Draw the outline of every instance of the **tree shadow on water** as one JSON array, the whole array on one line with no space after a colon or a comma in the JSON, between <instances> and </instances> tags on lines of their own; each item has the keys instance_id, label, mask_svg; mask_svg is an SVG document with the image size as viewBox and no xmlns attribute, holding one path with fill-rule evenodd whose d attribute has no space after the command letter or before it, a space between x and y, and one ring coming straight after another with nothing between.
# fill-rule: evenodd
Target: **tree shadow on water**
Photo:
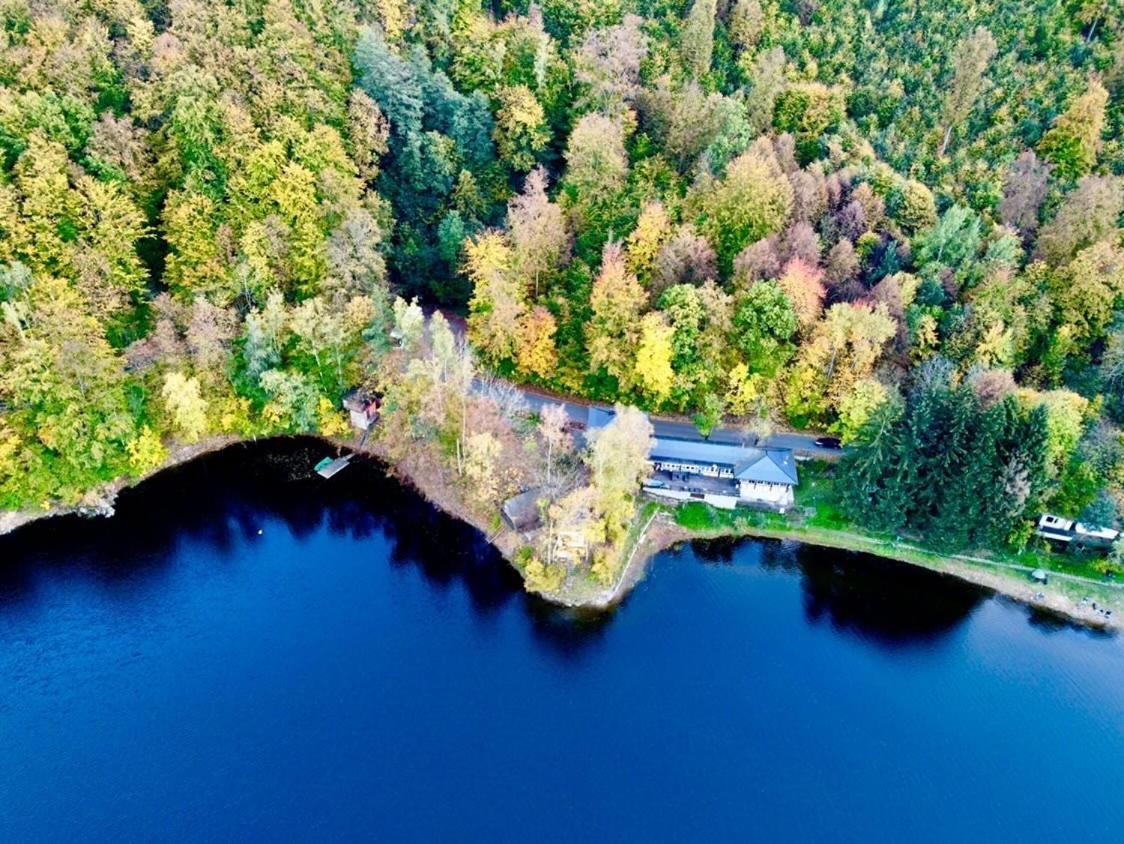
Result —
<instances>
[{"instance_id":1,"label":"tree shadow on water","mask_svg":"<svg viewBox=\"0 0 1124 844\"><path fill-rule=\"evenodd\" d=\"M38 521L0 539L0 606L33 601L38 580L53 573L83 577L120 593L158 584L179 558L174 548L187 541L206 545L213 558L236 564L239 550L263 540L262 526L280 521L298 543L325 529L334 535L362 541L383 534L389 542L391 564L417 566L428 582L441 587L464 586L476 611L491 613L522 592L520 579L477 530L444 514L388 476L376 462L360 458L328 482L314 474L313 467L331 448L319 439L297 437L236 445L158 474L119 495L114 516L108 519L67 516Z\"/></svg>"},{"instance_id":2,"label":"tree shadow on water","mask_svg":"<svg viewBox=\"0 0 1124 844\"><path fill-rule=\"evenodd\" d=\"M524 594L524 609L531 622L531 630L536 640L565 662L575 662L597 645L603 638L605 633L614 620L619 606L605 610L583 609L573 609L554 605L534 595Z\"/></svg>"},{"instance_id":3,"label":"tree shadow on water","mask_svg":"<svg viewBox=\"0 0 1124 844\"><path fill-rule=\"evenodd\" d=\"M788 572L800 579L805 615L810 624L827 623L840 632L851 633L889 648L927 645L955 631L992 592L975 585L897 561L856 553L786 541L757 539L723 539L694 544L695 555L706 562L723 565L758 564L766 570Z\"/></svg>"}]
</instances>

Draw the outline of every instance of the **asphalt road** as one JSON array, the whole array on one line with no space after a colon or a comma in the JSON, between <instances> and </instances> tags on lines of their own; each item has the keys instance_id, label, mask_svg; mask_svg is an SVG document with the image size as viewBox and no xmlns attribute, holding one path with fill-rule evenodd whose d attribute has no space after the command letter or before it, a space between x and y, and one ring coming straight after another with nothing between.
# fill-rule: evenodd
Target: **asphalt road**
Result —
<instances>
[{"instance_id":1,"label":"asphalt road","mask_svg":"<svg viewBox=\"0 0 1124 844\"><path fill-rule=\"evenodd\" d=\"M818 435L795 432L777 432L762 440L740 428L725 426L716 427L708 438L704 438L692 423L650 415L655 434L662 437L742 445L792 449L796 455L831 460L838 459L843 452L839 449L823 449L814 444ZM531 409L538 414L546 404L562 404L571 420L584 426L590 405L545 394L526 387L517 387Z\"/></svg>"}]
</instances>

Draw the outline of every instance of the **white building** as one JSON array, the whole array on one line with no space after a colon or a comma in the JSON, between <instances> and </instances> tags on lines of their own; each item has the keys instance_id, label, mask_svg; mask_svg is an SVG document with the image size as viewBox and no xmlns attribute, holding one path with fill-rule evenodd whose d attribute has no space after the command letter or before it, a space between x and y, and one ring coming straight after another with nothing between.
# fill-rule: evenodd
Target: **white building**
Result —
<instances>
[{"instance_id":1,"label":"white building","mask_svg":"<svg viewBox=\"0 0 1124 844\"><path fill-rule=\"evenodd\" d=\"M766 449L700 441L655 437L649 458L655 471L644 487L651 494L678 500L703 500L720 507L732 508L740 504L758 504L784 512L794 504L794 488L798 482L797 468L792 452L786 449Z\"/></svg>"},{"instance_id":2,"label":"white building","mask_svg":"<svg viewBox=\"0 0 1124 844\"><path fill-rule=\"evenodd\" d=\"M649 455L653 470L652 477L644 484L644 490L651 495L678 501L701 500L720 508L731 509L739 505L757 505L783 512L794 504L794 488L799 483L796 463L792 450L753 447L676 437L654 437ZM588 414L587 433L593 433L608 424L615 414L611 410L591 407Z\"/></svg>"}]
</instances>

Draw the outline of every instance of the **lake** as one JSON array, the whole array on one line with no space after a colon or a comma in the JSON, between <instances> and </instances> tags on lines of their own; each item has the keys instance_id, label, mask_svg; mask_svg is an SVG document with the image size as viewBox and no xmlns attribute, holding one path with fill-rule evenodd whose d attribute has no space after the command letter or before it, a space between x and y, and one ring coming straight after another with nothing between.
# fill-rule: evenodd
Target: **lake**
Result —
<instances>
[{"instance_id":1,"label":"lake","mask_svg":"<svg viewBox=\"0 0 1124 844\"><path fill-rule=\"evenodd\" d=\"M1121 840L1124 816L1124 646L1120 638L1077 629L966 584L900 564L829 550L748 540L683 547L656 557L646 580L611 614L585 617L556 610L523 593L518 578L474 531L441 515L370 463L356 462L329 482L308 475L326 449L313 441L295 440L232 448L162 475L121 496L115 519L49 519L0 540L0 832L5 841L90 840L681 840L1000 841Z\"/></svg>"}]
</instances>

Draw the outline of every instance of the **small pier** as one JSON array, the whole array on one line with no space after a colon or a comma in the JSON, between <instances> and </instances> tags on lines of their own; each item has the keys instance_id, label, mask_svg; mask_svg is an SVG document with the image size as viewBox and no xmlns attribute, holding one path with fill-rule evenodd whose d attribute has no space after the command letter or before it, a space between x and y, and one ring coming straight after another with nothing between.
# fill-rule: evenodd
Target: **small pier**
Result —
<instances>
[{"instance_id":1,"label":"small pier","mask_svg":"<svg viewBox=\"0 0 1124 844\"><path fill-rule=\"evenodd\" d=\"M315 465L315 471L323 478L328 479L337 474L348 465L354 456L354 453L349 453L334 459L326 457Z\"/></svg>"}]
</instances>

